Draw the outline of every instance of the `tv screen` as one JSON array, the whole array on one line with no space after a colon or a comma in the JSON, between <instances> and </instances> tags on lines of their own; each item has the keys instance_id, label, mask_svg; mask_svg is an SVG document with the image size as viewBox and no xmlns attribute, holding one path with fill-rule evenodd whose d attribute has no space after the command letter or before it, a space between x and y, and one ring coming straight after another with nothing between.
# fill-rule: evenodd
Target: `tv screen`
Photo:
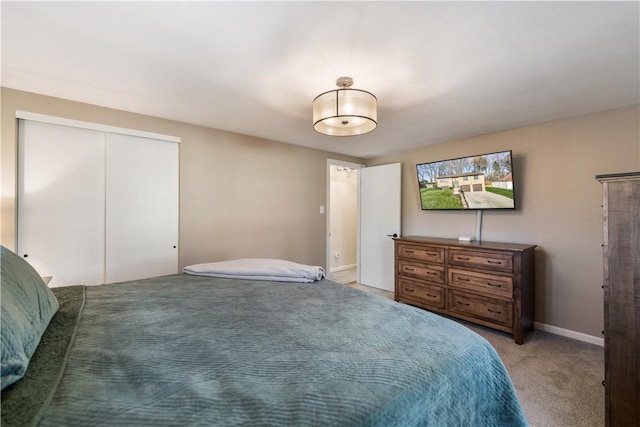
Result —
<instances>
[{"instance_id":1,"label":"tv screen","mask_svg":"<svg viewBox=\"0 0 640 427\"><path fill-rule=\"evenodd\" d=\"M512 152L504 151L419 164L416 165L419 191L422 210L477 210L500 209L515 209Z\"/></svg>"}]
</instances>

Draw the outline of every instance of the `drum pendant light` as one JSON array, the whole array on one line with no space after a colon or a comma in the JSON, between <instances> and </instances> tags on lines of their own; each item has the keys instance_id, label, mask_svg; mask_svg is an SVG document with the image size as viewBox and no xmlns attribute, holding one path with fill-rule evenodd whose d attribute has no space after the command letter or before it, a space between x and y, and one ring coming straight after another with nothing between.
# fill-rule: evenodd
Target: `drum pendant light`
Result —
<instances>
[{"instance_id":1,"label":"drum pendant light","mask_svg":"<svg viewBox=\"0 0 640 427\"><path fill-rule=\"evenodd\" d=\"M325 92L317 96L313 101L313 126L315 131L330 136L353 136L365 134L377 128L377 98L369 92L358 89L352 89L353 79L349 77L339 77L336 82L338 89Z\"/></svg>"}]
</instances>

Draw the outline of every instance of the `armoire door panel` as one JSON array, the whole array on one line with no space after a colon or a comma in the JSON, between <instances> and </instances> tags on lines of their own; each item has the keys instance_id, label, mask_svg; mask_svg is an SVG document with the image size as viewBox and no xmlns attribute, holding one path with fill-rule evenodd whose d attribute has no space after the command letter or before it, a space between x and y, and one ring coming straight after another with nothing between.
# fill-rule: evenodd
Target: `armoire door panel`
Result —
<instances>
[{"instance_id":1,"label":"armoire door panel","mask_svg":"<svg viewBox=\"0 0 640 427\"><path fill-rule=\"evenodd\" d=\"M172 142L162 141L127 135L108 133L107 137L106 154L106 279L107 283L178 273L178 220L179 144Z\"/></svg>"},{"instance_id":2,"label":"armoire door panel","mask_svg":"<svg viewBox=\"0 0 640 427\"><path fill-rule=\"evenodd\" d=\"M18 253L26 258L42 276L53 276L49 286L63 286L81 284L93 285L104 283L104 251L105 173L104 166L105 136L103 132L33 121L20 120L19 124L18 207Z\"/></svg>"}]
</instances>

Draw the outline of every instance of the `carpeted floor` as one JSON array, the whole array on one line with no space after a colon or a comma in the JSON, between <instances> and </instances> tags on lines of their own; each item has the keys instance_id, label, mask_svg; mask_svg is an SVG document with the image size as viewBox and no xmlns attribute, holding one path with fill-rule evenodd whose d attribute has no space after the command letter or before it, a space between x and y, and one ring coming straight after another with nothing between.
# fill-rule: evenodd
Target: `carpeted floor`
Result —
<instances>
[{"instance_id":1,"label":"carpeted floor","mask_svg":"<svg viewBox=\"0 0 640 427\"><path fill-rule=\"evenodd\" d=\"M604 348L542 331L532 331L527 334L523 345L516 345L510 335L465 322L461 322L487 339L496 349L510 374L525 413L532 427L597 427L604 426L604 388L602 384L604 377Z\"/></svg>"},{"instance_id":2,"label":"carpeted floor","mask_svg":"<svg viewBox=\"0 0 640 427\"><path fill-rule=\"evenodd\" d=\"M531 331L527 334L523 345L515 344L512 337L507 334L467 322L459 321L485 338L496 348L512 379L526 416L532 427L604 427L604 388L602 384L604 377L604 348L542 331ZM345 277L337 276L350 286L393 299L393 293L345 281L349 279L345 272Z\"/></svg>"}]
</instances>

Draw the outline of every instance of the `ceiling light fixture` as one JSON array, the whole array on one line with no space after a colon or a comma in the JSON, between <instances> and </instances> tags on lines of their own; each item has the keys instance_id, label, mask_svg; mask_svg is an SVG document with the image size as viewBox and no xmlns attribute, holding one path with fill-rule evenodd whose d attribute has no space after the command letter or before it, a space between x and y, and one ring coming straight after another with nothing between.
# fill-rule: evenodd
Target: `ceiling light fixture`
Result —
<instances>
[{"instance_id":1,"label":"ceiling light fixture","mask_svg":"<svg viewBox=\"0 0 640 427\"><path fill-rule=\"evenodd\" d=\"M339 89L325 92L317 96L313 101L313 126L315 131L330 136L353 136L365 134L374 130L377 126L377 98L369 92L357 89L352 89L353 79L349 77L340 77L335 81Z\"/></svg>"}]
</instances>

